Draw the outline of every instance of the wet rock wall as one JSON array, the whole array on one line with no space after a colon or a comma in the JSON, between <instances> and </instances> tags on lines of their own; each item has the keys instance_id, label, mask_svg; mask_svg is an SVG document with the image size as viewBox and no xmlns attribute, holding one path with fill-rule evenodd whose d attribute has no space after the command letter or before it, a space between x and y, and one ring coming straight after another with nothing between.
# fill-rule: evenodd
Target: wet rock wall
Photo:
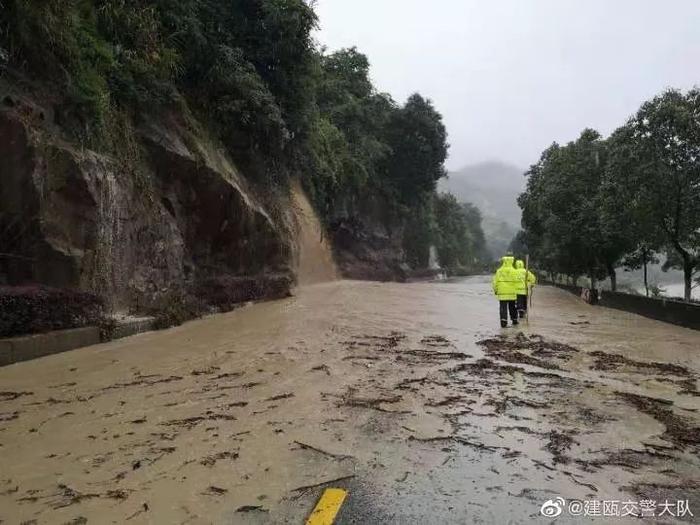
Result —
<instances>
[{"instance_id":1,"label":"wet rock wall","mask_svg":"<svg viewBox=\"0 0 700 525\"><path fill-rule=\"evenodd\" d=\"M67 140L51 117L51 111L29 99L0 92L0 258L0 284L15 285L31 283L94 292L102 296L113 310L142 309L174 290L210 290L212 281L218 282L217 294L221 295L221 282L231 287L224 294L227 298L260 298L270 289L277 296L286 294L293 282L294 222L288 213L272 214L221 147L174 114L148 120L137 126L131 139L139 161L128 163L114 155L87 149ZM244 283L246 290L235 291L236 283ZM251 277L255 284L255 293L249 293Z\"/></svg>"}]
</instances>

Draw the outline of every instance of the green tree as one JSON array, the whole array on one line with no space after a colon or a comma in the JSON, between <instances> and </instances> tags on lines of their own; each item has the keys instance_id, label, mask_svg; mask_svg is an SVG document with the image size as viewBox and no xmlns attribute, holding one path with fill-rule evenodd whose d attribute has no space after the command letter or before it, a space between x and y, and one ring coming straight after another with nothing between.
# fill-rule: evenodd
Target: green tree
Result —
<instances>
[{"instance_id":1,"label":"green tree","mask_svg":"<svg viewBox=\"0 0 700 525\"><path fill-rule=\"evenodd\" d=\"M388 96L376 92L369 79L369 63L366 57L352 48L338 51L330 55L319 55L316 72L317 108L306 158L313 161L305 167L305 182L317 207L326 219L341 211L353 215L362 195L369 190L383 192L386 182L382 166L385 158L392 152L383 137L390 115L398 109Z\"/></svg>"},{"instance_id":2,"label":"green tree","mask_svg":"<svg viewBox=\"0 0 700 525\"><path fill-rule=\"evenodd\" d=\"M648 278L648 266L651 264L658 264L659 260L653 250L646 243L640 243L636 249L625 257L622 261L623 266L631 270L636 270L641 268L643 271L643 280L645 291L645 295L649 298L650 292L650 288Z\"/></svg>"},{"instance_id":3,"label":"green tree","mask_svg":"<svg viewBox=\"0 0 700 525\"><path fill-rule=\"evenodd\" d=\"M430 247L435 245L437 237L438 227L434 210L434 200L431 195L413 206L411 214L407 216L405 223L403 245L407 263L414 268L428 268Z\"/></svg>"},{"instance_id":4,"label":"green tree","mask_svg":"<svg viewBox=\"0 0 700 525\"><path fill-rule=\"evenodd\" d=\"M478 208L468 203L459 203L452 194L447 193L438 195L435 200L436 244L440 264L443 268L460 269L471 269L484 262L485 241L481 224L481 215Z\"/></svg>"},{"instance_id":5,"label":"green tree","mask_svg":"<svg viewBox=\"0 0 700 525\"><path fill-rule=\"evenodd\" d=\"M460 206L465 219L466 226L471 243L471 257L475 263L484 264L491 262L492 256L487 246L484 231L482 225L483 216L479 208L471 203L466 203L462 202Z\"/></svg>"},{"instance_id":6,"label":"green tree","mask_svg":"<svg viewBox=\"0 0 700 525\"><path fill-rule=\"evenodd\" d=\"M669 251L668 266L680 268L684 272L685 299L690 301L693 284L693 276L700 266L700 118L700 90L694 89L685 94L676 90L669 90L645 103L628 124L634 144L638 162L632 174L631 186L636 204L648 217L653 226L653 238L660 238Z\"/></svg>"},{"instance_id":7,"label":"green tree","mask_svg":"<svg viewBox=\"0 0 700 525\"><path fill-rule=\"evenodd\" d=\"M529 252L526 233L521 229L514 237L511 242L508 249L516 258L523 259Z\"/></svg>"},{"instance_id":8,"label":"green tree","mask_svg":"<svg viewBox=\"0 0 700 525\"><path fill-rule=\"evenodd\" d=\"M632 127L625 125L615 131L608 140L608 159L603 182L600 193L602 227L609 237L615 238L618 245L626 254L620 263L625 267L633 270L643 268L645 294L649 297L648 266L658 262L655 252L660 246L660 239L652 217L645 203L634 197L639 189L636 179L636 171L641 162Z\"/></svg>"},{"instance_id":9,"label":"green tree","mask_svg":"<svg viewBox=\"0 0 700 525\"><path fill-rule=\"evenodd\" d=\"M606 143L596 131L588 129L583 131L579 138L563 147L554 144L544 152L539 162L531 168L527 174L529 179L525 193L518 199L523 212L523 225L532 254L543 269L572 276L587 274L594 288L598 279L608 276L614 290L616 286L616 267L626 250L618 230L604 227L600 211L604 197L600 190L603 179L608 151Z\"/></svg>"},{"instance_id":10,"label":"green tree","mask_svg":"<svg viewBox=\"0 0 700 525\"><path fill-rule=\"evenodd\" d=\"M431 102L418 94L410 95L405 105L399 110L392 114L386 135L392 154L387 158L386 170L400 201L408 206L421 201L423 195L434 192L438 180L447 175L444 166L448 149L446 129L442 121L442 117L436 110Z\"/></svg>"}]
</instances>

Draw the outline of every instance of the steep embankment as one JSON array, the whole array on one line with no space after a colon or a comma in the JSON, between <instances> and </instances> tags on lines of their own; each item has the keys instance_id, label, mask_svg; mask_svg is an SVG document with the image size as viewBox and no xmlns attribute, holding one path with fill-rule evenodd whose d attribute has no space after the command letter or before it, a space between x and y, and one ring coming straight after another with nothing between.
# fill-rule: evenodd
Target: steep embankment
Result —
<instances>
[{"instance_id":1,"label":"steep embankment","mask_svg":"<svg viewBox=\"0 0 700 525\"><path fill-rule=\"evenodd\" d=\"M295 282L301 285L332 280L341 277L386 280L402 280L405 270L401 229L389 230L380 197L369 199L350 216L337 219L326 230L299 183L293 181L289 197L278 191L264 197L240 174L229 155L194 121L172 112L143 121L122 138L134 158L88 150L68 140L56 123L49 105L0 85L0 156L4 167L0 198L4 248L12 257L0 258L0 281L9 284L33 283L91 291L105 299L111 310L162 310L184 294L199 301L201 307L228 307L245 300L286 296Z\"/></svg>"},{"instance_id":2,"label":"steep embankment","mask_svg":"<svg viewBox=\"0 0 700 525\"><path fill-rule=\"evenodd\" d=\"M139 162L129 163L123 159L80 148L64 139L49 110L27 98L4 92L0 112L0 157L3 167L0 201L6 251L15 255L1 260L0 273L8 284L31 282L93 291L106 298L115 308L144 308L162 301L169 293L186 290L206 301L214 294L218 303L287 294L293 279L292 265L295 254L295 224L284 201L273 216L236 169L230 158L200 131L172 115L140 125L127 140L138 153Z\"/></svg>"},{"instance_id":3,"label":"steep embankment","mask_svg":"<svg viewBox=\"0 0 700 525\"><path fill-rule=\"evenodd\" d=\"M297 235L298 253L295 267L298 285L305 285L336 280L338 276L338 272L333 255L330 241L312 206L298 181L294 181L291 188L292 202L294 213L298 222Z\"/></svg>"}]
</instances>

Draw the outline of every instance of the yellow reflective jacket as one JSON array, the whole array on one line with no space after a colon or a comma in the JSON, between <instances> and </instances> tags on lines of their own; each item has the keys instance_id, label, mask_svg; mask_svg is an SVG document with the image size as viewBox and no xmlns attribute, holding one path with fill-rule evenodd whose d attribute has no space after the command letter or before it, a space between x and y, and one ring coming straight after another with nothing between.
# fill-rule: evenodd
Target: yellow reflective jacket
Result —
<instances>
[{"instance_id":1,"label":"yellow reflective jacket","mask_svg":"<svg viewBox=\"0 0 700 525\"><path fill-rule=\"evenodd\" d=\"M530 271L525 269L523 261L517 260L515 263L515 270L518 276L518 286L516 291L518 295L525 295L529 294L529 290L535 285L537 281L535 275Z\"/></svg>"},{"instance_id":2,"label":"yellow reflective jacket","mask_svg":"<svg viewBox=\"0 0 700 525\"><path fill-rule=\"evenodd\" d=\"M497 295L499 300L504 301L516 300L519 278L513 265L514 261L514 257L510 256L504 256L501 260L502 263L494 275L492 280L493 292Z\"/></svg>"}]
</instances>

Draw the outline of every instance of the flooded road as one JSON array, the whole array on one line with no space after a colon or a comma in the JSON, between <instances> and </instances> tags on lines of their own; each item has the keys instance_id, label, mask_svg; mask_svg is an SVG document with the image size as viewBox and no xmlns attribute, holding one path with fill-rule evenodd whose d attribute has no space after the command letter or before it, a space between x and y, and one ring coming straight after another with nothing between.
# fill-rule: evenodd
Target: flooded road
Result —
<instances>
[{"instance_id":1,"label":"flooded road","mask_svg":"<svg viewBox=\"0 0 700 525\"><path fill-rule=\"evenodd\" d=\"M657 508L649 523L697 522L700 515L700 333L618 311L590 306L558 288L537 287L529 325L501 330L488 279L477 277L454 282L400 284L343 281L306 287L287 300L257 304L167 330L0 368L0 521L14 523L303 523L324 487L344 487L350 492L338 518L338 523L550 523L539 512L545 500L654 501L686 501L693 516L672 517ZM557 522L588 523L593 518L572 516L567 507ZM639 518L598 517L599 523L640 523Z\"/></svg>"}]
</instances>

